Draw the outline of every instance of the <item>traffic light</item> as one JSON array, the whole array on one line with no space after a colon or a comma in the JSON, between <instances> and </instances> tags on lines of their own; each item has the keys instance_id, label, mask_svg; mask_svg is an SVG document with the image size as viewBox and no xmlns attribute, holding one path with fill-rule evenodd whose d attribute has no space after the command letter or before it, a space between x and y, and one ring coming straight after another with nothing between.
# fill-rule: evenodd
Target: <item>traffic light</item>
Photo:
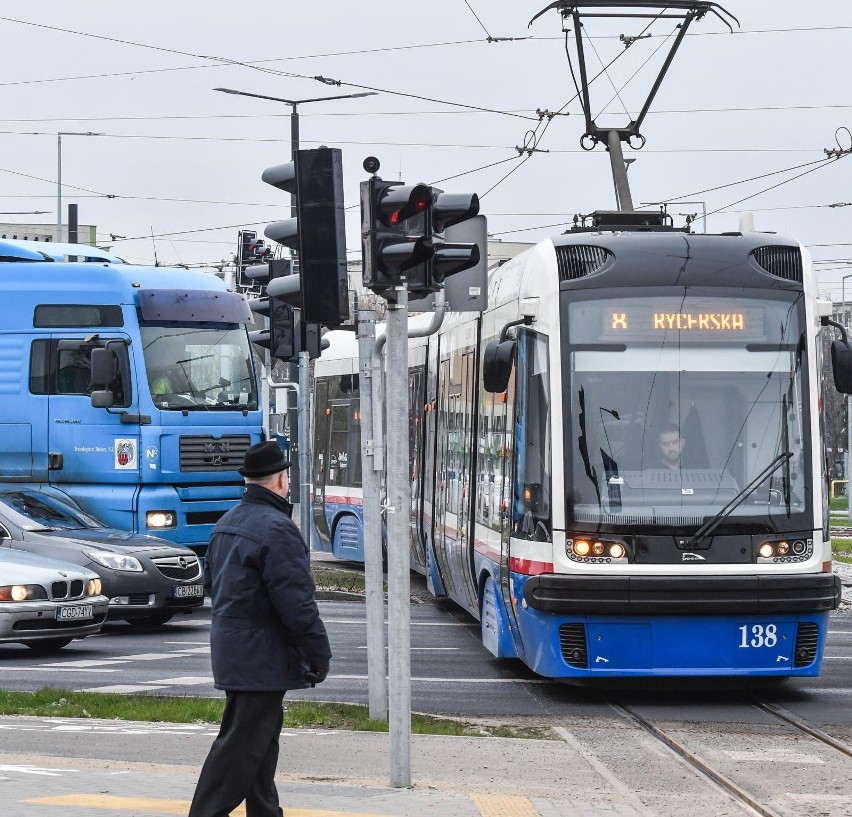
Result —
<instances>
[{"instance_id":1,"label":"traffic light","mask_svg":"<svg viewBox=\"0 0 852 817\"><path fill-rule=\"evenodd\" d=\"M245 276L245 270L251 265L257 263L256 258L257 232L253 231L241 230L238 236L238 251L236 265L236 281L237 289L242 292L259 292L259 287Z\"/></svg>"},{"instance_id":2,"label":"traffic light","mask_svg":"<svg viewBox=\"0 0 852 817\"><path fill-rule=\"evenodd\" d=\"M407 276L407 272L428 260L433 253L427 219L432 197L431 187L421 184L407 186L401 183L387 182L375 176L361 184L361 199L363 258L363 285L389 300L393 300L393 289Z\"/></svg>"},{"instance_id":3,"label":"traffic light","mask_svg":"<svg viewBox=\"0 0 852 817\"><path fill-rule=\"evenodd\" d=\"M284 258L249 267L245 271L247 278L258 284L266 294L248 302L253 313L268 318L268 328L250 332L249 337L253 343L269 350L272 357L288 361L297 357L300 346L296 328L295 311L299 298L299 285L298 276L289 274L291 267L290 262Z\"/></svg>"},{"instance_id":4,"label":"traffic light","mask_svg":"<svg viewBox=\"0 0 852 817\"><path fill-rule=\"evenodd\" d=\"M298 252L299 305L302 323L337 326L349 318L348 283L345 252L345 231L343 205L342 155L339 149L323 148L296 151L293 162L269 168L262 173L262 181L296 195L296 217L271 224L264 231L265 236Z\"/></svg>"},{"instance_id":5,"label":"traffic light","mask_svg":"<svg viewBox=\"0 0 852 817\"><path fill-rule=\"evenodd\" d=\"M432 252L425 262L411 269L408 275L408 290L412 298L422 298L443 288L446 277L478 265L480 258L480 252L477 243L455 243L445 240L444 232L449 227L469 220L478 215L479 203L477 194L453 194L431 187L428 207L423 214L424 224L423 231L429 240Z\"/></svg>"}]
</instances>

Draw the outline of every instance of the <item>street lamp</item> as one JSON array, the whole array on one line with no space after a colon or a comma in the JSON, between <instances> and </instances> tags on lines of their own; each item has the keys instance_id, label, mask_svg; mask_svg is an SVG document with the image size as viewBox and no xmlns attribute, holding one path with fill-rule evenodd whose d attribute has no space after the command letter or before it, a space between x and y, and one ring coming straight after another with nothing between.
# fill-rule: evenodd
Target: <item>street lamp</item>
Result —
<instances>
[{"instance_id":1,"label":"street lamp","mask_svg":"<svg viewBox=\"0 0 852 817\"><path fill-rule=\"evenodd\" d=\"M292 109L291 116L291 157L295 159L295 154L299 147L299 129L298 106L303 104L344 99L360 98L378 94L375 92L361 92L352 94L328 96L319 98L309 98L294 100L241 91L228 88L213 88L214 91L279 102L290 105ZM291 193L291 216L296 217L296 195Z\"/></svg>"},{"instance_id":2,"label":"street lamp","mask_svg":"<svg viewBox=\"0 0 852 817\"><path fill-rule=\"evenodd\" d=\"M62 162L61 141L62 136L72 135L87 136L102 136L102 133L88 132L57 132L57 148L58 152L57 157L57 210L56 233L56 242L62 242L62 195L61 166Z\"/></svg>"},{"instance_id":3,"label":"street lamp","mask_svg":"<svg viewBox=\"0 0 852 817\"><path fill-rule=\"evenodd\" d=\"M298 410L295 416L290 414L289 397L287 410L290 417L290 427L291 439L295 433L298 447L299 503L301 530L309 542L310 530L309 485L310 481L309 428L308 420L310 408L308 388L309 370L307 353L302 351L299 355L298 370L298 378L299 388L297 394ZM351 94L294 100L241 91L228 88L213 88L214 91L283 103L291 106L291 151L293 162L299 147L299 129L298 106L310 103L346 99L360 98L378 94L375 92L362 92ZM267 379L262 380L264 424L267 429L269 424L268 415L269 404ZM291 217L297 217L296 195L291 193ZM287 363L287 378L292 382L296 380L292 363ZM267 370L271 370L271 361L268 351L265 356L265 363ZM299 415L305 419L300 422Z\"/></svg>"}]
</instances>

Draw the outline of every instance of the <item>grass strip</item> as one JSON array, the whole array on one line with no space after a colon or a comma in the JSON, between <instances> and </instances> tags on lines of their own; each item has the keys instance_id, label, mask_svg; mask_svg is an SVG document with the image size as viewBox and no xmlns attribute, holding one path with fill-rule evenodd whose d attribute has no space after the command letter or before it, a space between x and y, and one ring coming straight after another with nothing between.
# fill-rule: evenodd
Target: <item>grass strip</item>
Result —
<instances>
[{"instance_id":1,"label":"grass strip","mask_svg":"<svg viewBox=\"0 0 852 817\"><path fill-rule=\"evenodd\" d=\"M178 697L134 694L86 693L46 687L34 692L0 690L0 715L15 715L179 723L220 723L225 703L223 698ZM290 728L314 728L382 732L388 732L388 723L370 719L368 707L359 705L285 700L284 726ZM555 738L548 727L481 724L457 719L418 714L412 714L411 733L451 736L503 737L549 739Z\"/></svg>"}]
</instances>

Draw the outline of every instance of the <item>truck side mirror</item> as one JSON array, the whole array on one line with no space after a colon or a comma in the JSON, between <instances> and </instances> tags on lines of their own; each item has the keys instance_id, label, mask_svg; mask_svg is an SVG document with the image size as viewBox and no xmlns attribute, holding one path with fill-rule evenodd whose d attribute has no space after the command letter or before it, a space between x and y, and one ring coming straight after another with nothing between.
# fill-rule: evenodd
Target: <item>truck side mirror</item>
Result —
<instances>
[{"instance_id":1,"label":"truck side mirror","mask_svg":"<svg viewBox=\"0 0 852 817\"><path fill-rule=\"evenodd\" d=\"M515 349L515 340L492 340L486 346L483 356L483 388L490 393L501 393L507 390L512 368Z\"/></svg>"},{"instance_id":2,"label":"truck side mirror","mask_svg":"<svg viewBox=\"0 0 852 817\"><path fill-rule=\"evenodd\" d=\"M117 358L113 350L105 347L96 347L91 350L91 382L95 384L106 386L113 382L116 378L117 370Z\"/></svg>"},{"instance_id":3,"label":"truck side mirror","mask_svg":"<svg viewBox=\"0 0 852 817\"><path fill-rule=\"evenodd\" d=\"M845 394L852 394L852 349L847 341L843 340L834 340L831 345L831 360L835 387L838 392Z\"/></svg>"},{"instance_id":4,"label":"truck side mirror","mask_svg":"<svg viewBox=\"0 0 852 817\"><path fill-rule=\"evenodd\" d=\"M92 392L90 397L91 401L91 405L95 408L109 409L114 403L114 396L112 391L106 390L97 390Z\"/></svg>"}]
</instances>

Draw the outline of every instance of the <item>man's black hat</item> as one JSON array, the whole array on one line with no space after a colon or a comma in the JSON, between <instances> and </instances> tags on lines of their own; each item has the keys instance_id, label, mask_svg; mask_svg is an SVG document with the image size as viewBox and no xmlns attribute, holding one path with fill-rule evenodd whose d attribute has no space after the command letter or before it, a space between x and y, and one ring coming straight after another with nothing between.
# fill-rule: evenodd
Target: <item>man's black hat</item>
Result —
<instances>
[{"instance_id":1,"label":"man's black hat","mask_svg":"<svg viewBox=\"0 0 852 817\"><path fill-rule=\"evenodd\" d=\"M245 477L256 478L271 475L289 468L290 464L279 444L275 441L266 441L250 446L245 455L244 466L236 470Z\"/></svg>"}]
</instances>

